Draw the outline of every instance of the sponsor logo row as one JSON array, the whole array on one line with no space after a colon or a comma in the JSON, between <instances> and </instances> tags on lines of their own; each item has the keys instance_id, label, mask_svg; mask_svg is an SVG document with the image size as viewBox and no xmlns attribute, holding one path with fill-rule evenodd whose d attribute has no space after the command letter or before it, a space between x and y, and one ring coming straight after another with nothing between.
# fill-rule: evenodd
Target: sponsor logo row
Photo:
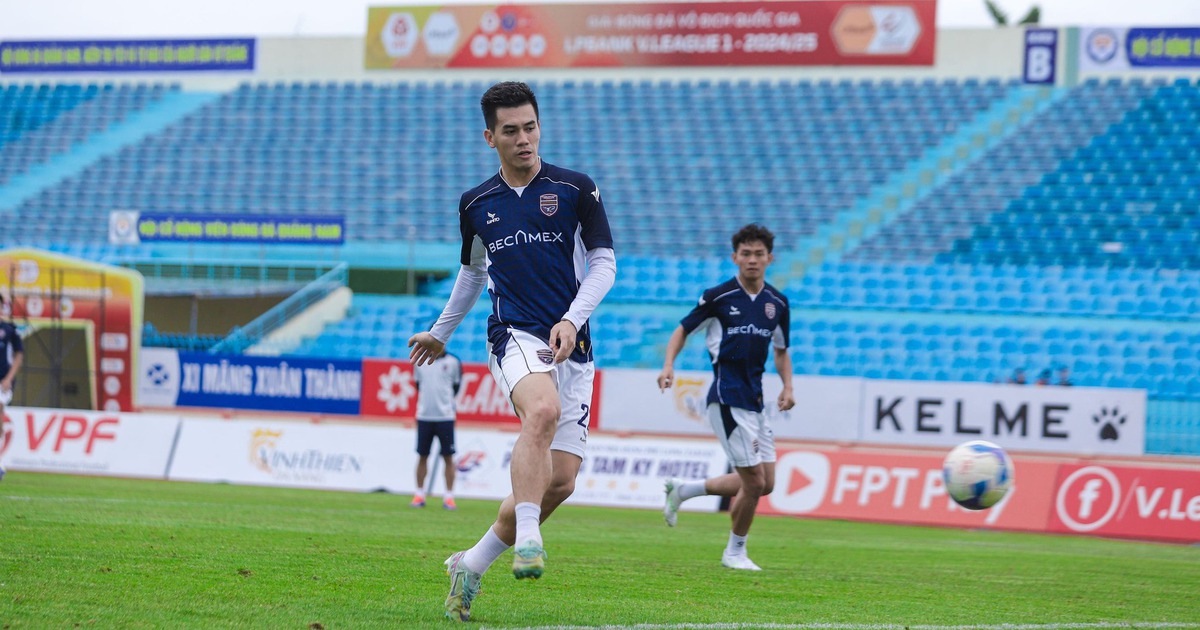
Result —
<instances>
[{"instance_id":1,"label":"sponsor logo row","mask_svg":"<svg viewBox=\"0 0 1200 630\"><path fill-rule=\"evenodd\" d=\"M988 439L1008 449L1083 454L1138 455L1144 453L1146 396L1144 391L1077 387L1024 387L1004 385L796 376L792 383L799 406L785 414L768 405L766 412L781 439L850 441L883 444L950 447L969 439ZM153 348L142 351L139 399L143 406L157 408L184 406L359 415L369 418L414 419L417 397L412 365L405 361L369 359L359 361L288 357L223 356ZM664 393L657 388L655 370L615 369L597 371L591 406L592 430L711 436L704 409L712 376L709 372L679 371L675 387ZM456 399L459 420L512 425L518 423L510 404L484 364L464 364L463 384ZM764 378L764 399L773 402L782 387L777 378Z\"/></svg>"},{"instance_id":2,"label":"sponsor logo row","mask_svg":"<svg viewBox=\"0 0 1200 630\"><path fill-rule=\"evenodd\" d=\"M777 376L764 375L763 399L776 436L785 439L860 442L877 444L950 447L971 439L987 439L1013 451L1036 451L1085 454L1136 455L1144 454L1146 394L1141 390L1074 387L1027 387L1007 385L808 376L795 376L792 381L797 407L788 412L779 412L773 403L782 388ZM606 429L708 436L711 432L704 412L712 376L710 372L677 371L673 389L660 392L654 370L608 369L605 373L604 410L601 427Z\"/></svg>"},{"instance_id":3,"label":"sponsor logo row","mask_svg":"<svg viewBox=\"0 0 1200 630\"><path fill-rule=\"evenodd\" d=\"M1200 467L1175 468L1129 465L1103 465L1014 458L1016 480L1002 502L985 511L967 511L948 498L942 479L941 456L817 449L781 450L777 463L775 492L760 506L760 513L886 522L1043 532L1072 533L1184 542L1200 541Z\"/></svg>"},{"instance_id":4,"label":"sponsor logo row","mask_svg":"<svg viewBox=\"0 0 1200 630\"><path fill-rule=\"evenodd\" d=\"M805 517L1105 536L1192 543L1200 541L1200 466L1111 465L1015 457L1015 482L1003 501L989 510L974 512L960 508L947 497L941 475L941 457L896 449L864 451L830 448L780 448L774 492L760 503L759 513ZM172 415L87 412L12 407L8 411L0 459L9 469L358 491L412 492L415 431L402 427L182 418ZM633 437L623 438L592 434L572 503L659 509L662 503L662 483L665 478L703 479L726 472L726 458L715 441ZM509 493L509 462L515 435L505 431L459 430L455 463L459 473L456 494L470 498L501 499ZM715 511L718 499L709 496L684 504L688 510Z\"/></svg>"}]
</instances>

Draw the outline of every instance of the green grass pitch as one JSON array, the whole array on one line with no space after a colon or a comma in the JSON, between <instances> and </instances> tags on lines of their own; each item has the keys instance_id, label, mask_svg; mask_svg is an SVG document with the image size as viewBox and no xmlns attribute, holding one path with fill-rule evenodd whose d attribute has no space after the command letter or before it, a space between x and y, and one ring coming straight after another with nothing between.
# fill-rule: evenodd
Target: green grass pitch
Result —
<instances>
[{"instance_id":1,"label":"green grass pitch","mask_svg":"<svg viewBox=\"0 0 1200 630\"><path fill-rule=\"evenodd\" d=\"M681 513L679 527L668 529L657 511L570 506L563 506L543 528L549 556L545 578L535 582L513 580L506 555L484 578L483 591L473 607L472 627L642 626L646 628L942 626L1036 625L1057 628L1147 624L1200 628L1200 548L1088 538L767 517L757 519L749 541L750 556L766 570L760 573L730 571L719 564L728 529L727 514ZM452 552L474 543L494 517L497 502L460 500L458 512L441 511L435 497L426 509L410 509L404 496L85 477L13 472L0 484L0 628L446 628L456 624L443 618L442 604L448 584L441 562Z\"/></svg>"}]
</instances>

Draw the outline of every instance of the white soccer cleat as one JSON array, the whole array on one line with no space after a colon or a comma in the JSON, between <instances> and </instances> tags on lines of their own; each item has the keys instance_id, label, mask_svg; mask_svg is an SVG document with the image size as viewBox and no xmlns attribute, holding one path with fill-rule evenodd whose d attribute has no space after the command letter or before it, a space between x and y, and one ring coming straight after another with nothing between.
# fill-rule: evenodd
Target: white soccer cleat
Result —
<instances>
[{"instance_id":1,"label":"white soccer cleat","mask_svg":"<svg viewBox=\"0 0 1200 630\"><path fill-rule=\"evenodd\" d=\"M545 563L547 555L542 546L535 541L531 540L514 549L513 570L515 579L531 579L536 580L543 576L545 568Z\"/></svg>"},{"instance_id":2,"label":"white soccer cleat","mask_svg":"<svg viewBox=\"0 0 1200 630\"><path fill-rule=\"evenodd\" d=\"M663 510L664 520L669 527L674 527L677 522L677 515L681 502L679 495L679 487L681 482L676 479L668 479L665 483L664 489L665 495L665 502Z\"/></svg>"},{"instance_id":3,"label":"white soccer cleat","mask_svg":"<svg viewBox=\"0 0 1200 630\"><path fill-rule=\"evenodd\" d=\"M473 601L480 591L482 574L475 573L468 568L463 560L466 552L462 551L453 554L444 562L447 574L452 579L449 594L445 601L444 608L446 617L454 621L466 622L470 620L470 608Z\"/></svg>"},{"instance_id":4,"label":"white soccer cleat","mask_svg":"<svg viewBox=\"0 0 1200 630\"><path fill-rule=\"evenodd\" d=\"M738 554L734 555L725 553L722 558L722 565L728 568L739 570L761 571L762 569L749 559L747 554Z\"/></svg>"}]
</instances>

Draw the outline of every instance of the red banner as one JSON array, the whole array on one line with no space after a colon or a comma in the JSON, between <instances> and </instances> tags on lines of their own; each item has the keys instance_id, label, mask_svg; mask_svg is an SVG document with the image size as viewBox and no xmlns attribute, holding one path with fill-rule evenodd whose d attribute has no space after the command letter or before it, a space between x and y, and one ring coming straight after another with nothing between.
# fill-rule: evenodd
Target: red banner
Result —
<instances>
[{"instance_id":1,"label":"red banner","mask_svg":"<svg viewBox=\"0 0 1200 630\"><path fill-rule=\"evenodd\" d=\"M414 420L416 411L417 390L414 384L412 365L406 361L375 359L364 359L362 371L361 415L368 416ZM519 420L515 415L508 399L492 377L485 364L464 363L462 385L456 397L457 420L519 426ZM597 369L594 384L590 428L596 429L598 424L601 377Z\"/></svg>"},{"instance_id":2,"label":"red banner","mask_svg":"<svg viewBox=\"0 0 1200 630\"><path fill-rule=\"evenodd\" d=\"M829 450L795 450L781 449L778 454L775 491L759 505L759 513L797 515L854 520L1016 530L1042 531L1046 529L1047 506L1052 499L1054 474L1059 464L1019 459L1013 461L1016 470L1014 484L1002 502L987 510L973 511L958 507L946 493L942 477L942 457L936 456Z\"/></svg>"},{"instance_id":3,"label":"red banner","mask_svg":"<svg viewBox=\"0 0 1200 630\"><path fill-rule=\"evenodd\" d=\"M618 4L463 5L370 7L365 47L366 69L466 67L591 67L676 66L933 65L934 57L936 0L880 0L866 3L837 0Z\"/></svg>"},{"instance_id":4,"label":"red banner","mask_svg":"<svg viewBox=\"0 0 1200 630\"><path fill-rule=\"evenodd\" d=\"M1122 466L1089 465L1014 457L1014 483L1003 501L987 510L971 511L957 506L946 494L942 478L942 457L937 455L910 455L900 451L866 452L831 449L779 449L774 492L758 504L760 514L839 518L851 520L1092 535L1191 543L1200 542L1200 467Z\"/></svg>"},{"instance_id":5,"label":"red banner","mask_svg":"<svg viewBox=\"0 0 1200 630\"><path fill-rule=\"evenodd\" d=\"M1057 486L1050 521L1049 531L1144 539L1193 542L1200 541L1200 470L1090 465L1062 465L1059 470Z\"/></svg>"},{"instance_id":6,"label":"red banner","mask_svg":"<svg viewBox=\"0 0 1200 630\"><path fill-rule=\"evenodd\" d=\"M411 362L365 358L363 364L361 414L365 416L391 417L410 420L415 419L417 395ZM508 400L491 376L486 365L478 364L463 364L463 374L462 385L456 399L459 420L476 421L504 424L519 424Z\"/></svg>"}]
</instances>

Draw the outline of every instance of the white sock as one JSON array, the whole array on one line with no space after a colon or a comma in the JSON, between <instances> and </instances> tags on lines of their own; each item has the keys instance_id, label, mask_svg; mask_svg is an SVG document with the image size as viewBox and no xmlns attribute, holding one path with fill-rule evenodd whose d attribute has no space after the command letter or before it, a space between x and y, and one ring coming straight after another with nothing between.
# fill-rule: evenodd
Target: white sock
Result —
<instances>
[{"instance_id":1,"label":"white sock","mask_svg":"<svg viewBox=\"0 0 1200 630\"><path fill-rule=\"evenodd\" d=\"M542 539L540 533L540 505L530 502L517 503L515 507L516 521L516 545L520 546L524 543L532 540L538 545L542 545Z\"/></svg>"},{"instance_id":2,"label":"white sock","mask_svg":"<svg viewBox=\"0 0 1200 630\"><path fill-rule=\"evenodd\" d=\"M469 570L481 574L485 573L494 561L506 552L510 546L502 541L490 527L483 537L470 549L466 551L463 561Z\"/></svg>"},{"instance_id":3,"label":"white sock","mask_svg":"<svg viewBox=\"0 0 1200 630\"><path fill-rule=\"evenodd\" d=\"M453 501L454 498L452 493L448 492L444 493L442 498L443 502L448 501Z\"/></svg>"},{"instance_id":4,"label":"white sock","mask_svg":"<svg viewBox=\"0 0 1200 630\"><path fill-rule=\"evenodd\" d=\"M725 552L726 555L746 555L746 541L748 536L738 536L731 531Z\"/></svg>"},{"instance_id":5,"label":"white sock","mask_svg":"<svg viewBox=\"0 0 1200 630\"><path fill-rule=\"evenodd\" d=\"M694 480L681 483L678 492L681 502L695 497L707 495L705 487L705 480Z\"/></svg>"},{"instance_id":6,"label":"white sock","mask_svg":"<svg viewBox=\"0 0 1200 630\"><path fill-rule=\"evenodd\" d=\"M418 491L414 493L414 498L417 499L424 501L425 499L425 495L423 491Z\"/></svg>"}]
</instances>

